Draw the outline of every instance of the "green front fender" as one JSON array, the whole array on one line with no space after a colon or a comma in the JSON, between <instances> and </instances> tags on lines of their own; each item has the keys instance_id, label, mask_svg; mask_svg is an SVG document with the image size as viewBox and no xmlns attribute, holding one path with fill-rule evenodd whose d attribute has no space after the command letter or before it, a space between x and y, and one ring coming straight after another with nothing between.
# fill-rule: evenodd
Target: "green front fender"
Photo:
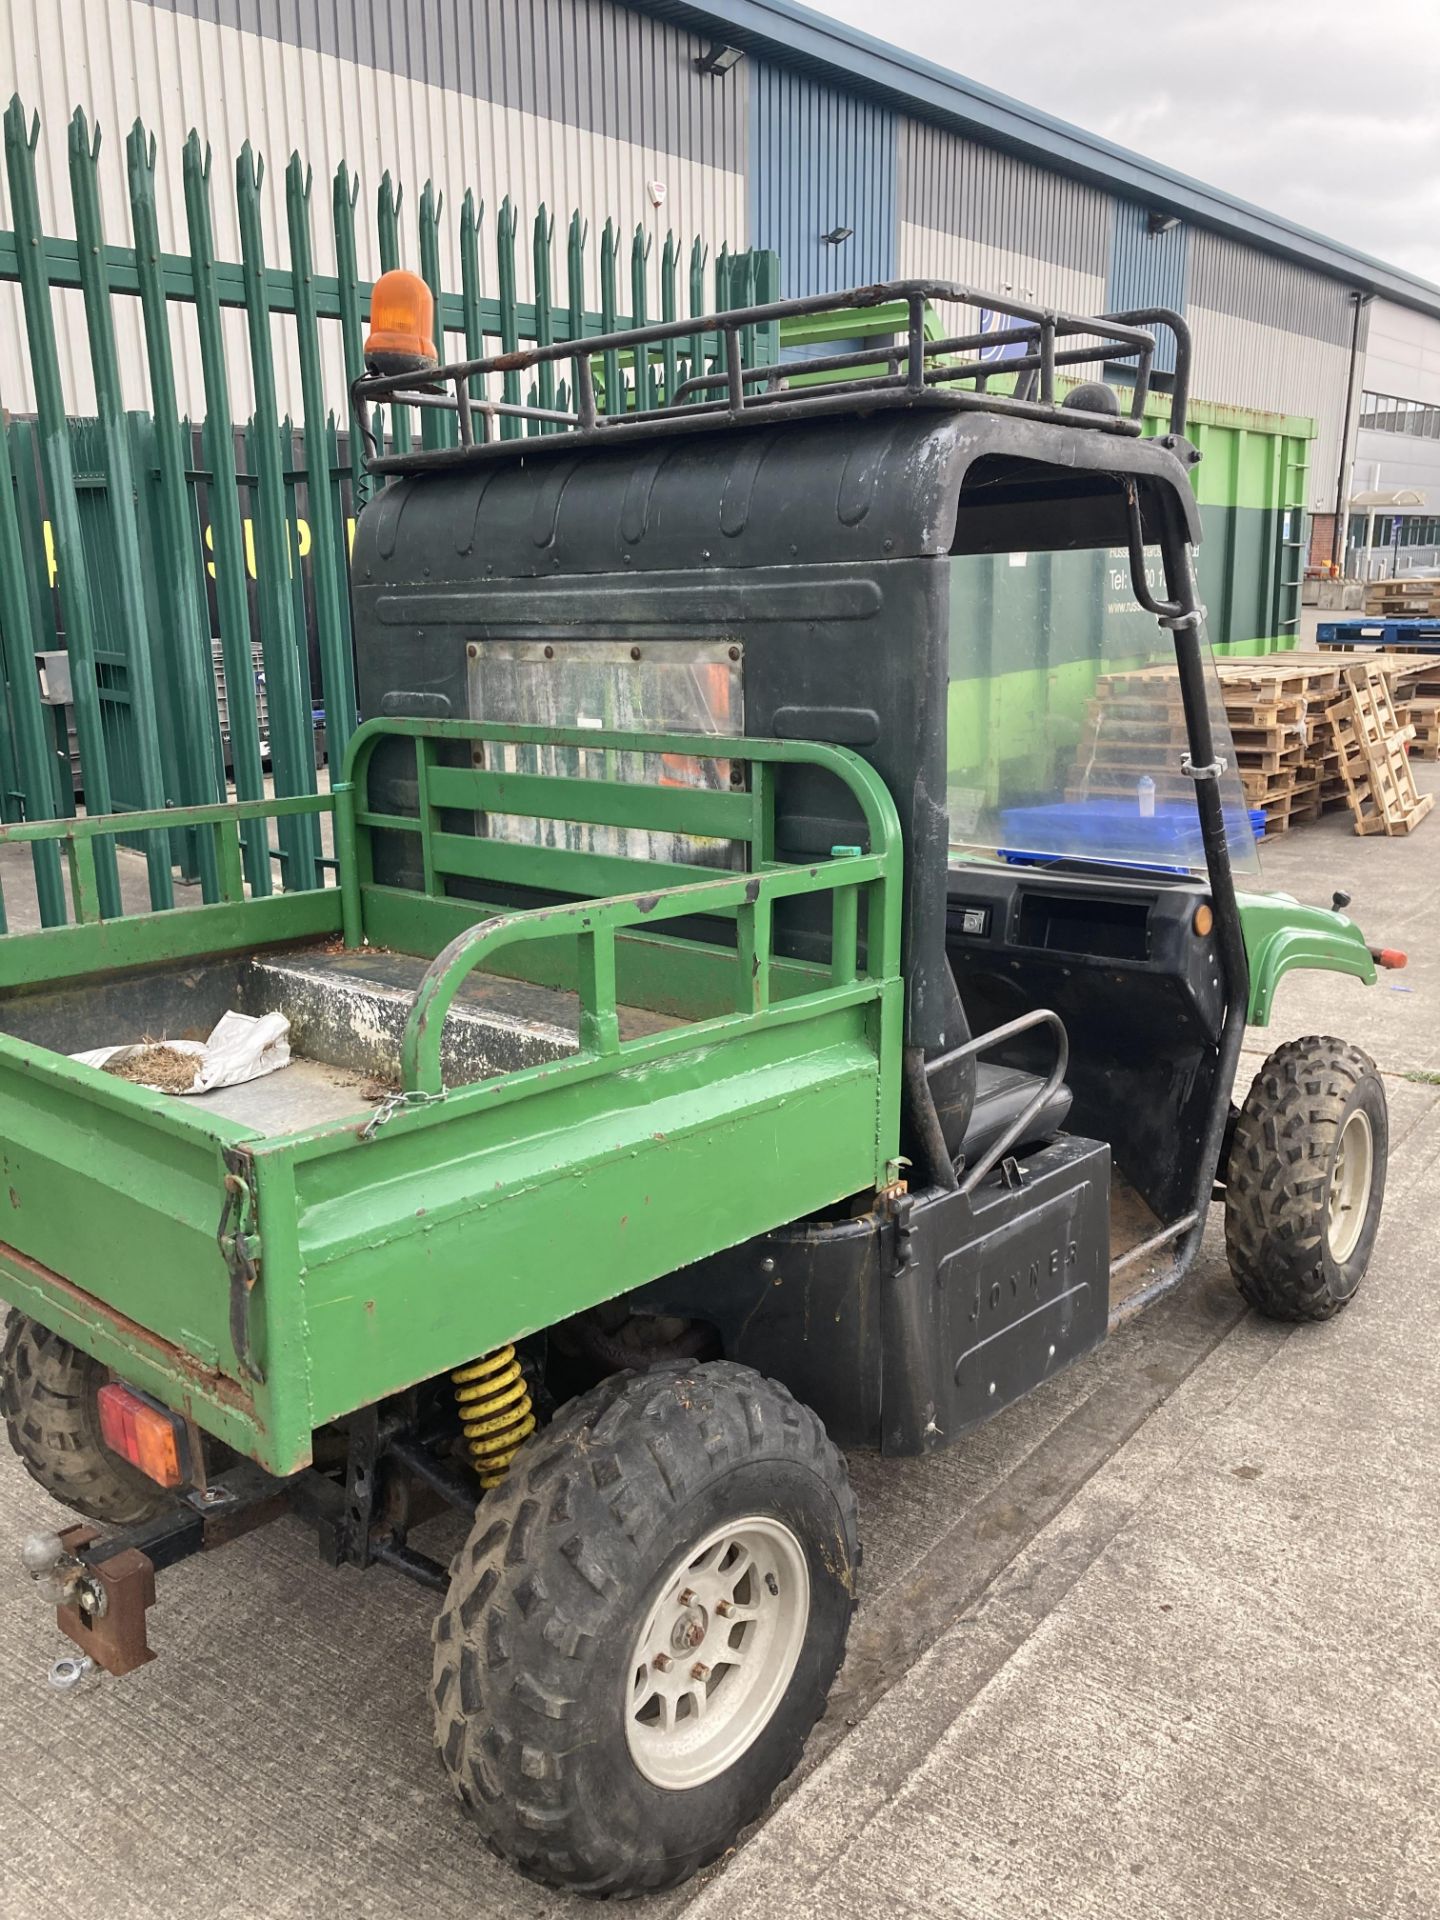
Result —
<instances>
[{"instance_id":1,"label":"green front fender","mask_svg":"<svg viewBox=\"0 0 1440 1920\"><path fill-rule=\"evenodd\" d=\"M1301 967L1349 973L1369 986L1376 980L1376 967L1361 930L1340 911L1306 906L1285 895L1241 895L1238 901L1250 972L1248 1019L1252 1025L1268 1025L1276 988L1283 973Z\"/></svg>"}]
</instances>

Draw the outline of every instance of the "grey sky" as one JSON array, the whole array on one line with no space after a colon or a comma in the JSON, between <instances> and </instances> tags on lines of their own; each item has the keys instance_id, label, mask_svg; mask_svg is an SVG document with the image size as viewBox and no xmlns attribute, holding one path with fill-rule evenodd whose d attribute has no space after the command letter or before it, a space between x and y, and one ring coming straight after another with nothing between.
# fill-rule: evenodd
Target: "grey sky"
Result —
<instances>
[{"instance_id":1,"label":"grey sky","mask_svg":"<svg viewBox=\"0 0 1440 1920\"><path fill-rule=\"evenodd\" d=\"M1138 5L1129 0L1007 0L977 8L935 0L810 0L819 10L1323 233L1440 283L1440 0L1390 0L1382 7L1355 0L1189 0L1189 5Z\"/></svg>"}]
</instances>

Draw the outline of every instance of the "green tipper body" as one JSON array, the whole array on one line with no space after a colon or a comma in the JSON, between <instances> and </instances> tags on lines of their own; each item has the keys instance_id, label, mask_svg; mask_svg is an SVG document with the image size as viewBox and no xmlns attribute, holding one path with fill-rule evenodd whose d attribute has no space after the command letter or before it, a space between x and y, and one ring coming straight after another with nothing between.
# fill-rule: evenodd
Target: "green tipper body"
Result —
<instances>
[{"instance_id":1,"label":"green tipper body","mask_svg":"<svg viewBox=\"0 0 1440 1920\"><path fill-rule=\"evenodd\" d=\"M104 922L89 886L97 844L145 827L146 815L0 827L0 840L63 846L85 921L0 941L0 1295L280 1475L307 1464L314 1429L631 1288L896 1177L903 1001L900 956L901 834L888 790L854 753L816 743L707 739L703 754L747 773L723 788L629 785L581 774L501 773L476 763L480 741L553 753L697 755L695 737L395 720L361 727L331 796L175 811L166 824L203 833L230 897L198 907ZM170 1033L184 1032L198 974L243 968L253 950L319 937L431 958L399 1050L407 1102L378 1115L356 1079L353 1114L277 1134L131 1084L65 1057L64 1001L111 1002L116 1027L150 994ZM441 1091L440 1033L449 1003L474 969L576 996L577 1051ZM745 871L485 838L449 827L479 810L730 839L748 851ZM240 833L264 814L331 816L339 870L336 887L244 899ZM796 863L775 856L773 775L802 766L849 832L843 853ZM782 953L774 929L801 905L824 914L832 936L826 965ZM421 887L396 887L374 877L376 842L411 844ZM504 904L503 885L518 865L538 888L588 897L520 911ZM616 1006L641 1006L667 1018L623 1039ZM420 811L389 811L397 753ZM50 1001L52 1045L19 1037ZM390 750L389 773L371 778L376 748Z\"/></svg>"}]
</instances>

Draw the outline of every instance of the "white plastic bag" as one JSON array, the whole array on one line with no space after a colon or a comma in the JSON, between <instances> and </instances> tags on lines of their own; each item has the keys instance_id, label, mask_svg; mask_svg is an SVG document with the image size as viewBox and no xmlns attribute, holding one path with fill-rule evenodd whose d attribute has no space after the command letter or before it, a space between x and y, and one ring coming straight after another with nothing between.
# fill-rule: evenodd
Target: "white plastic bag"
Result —
<instances>
[{"instance_id":1,"label":"white plastic bag","mask_svg":"<svg viewBox=\"0 0 1440 1920\"><path fill-rule=\"evenodd\" d=\"M151 1088L155 1090L186 1094L199 1094L257 1079L290 1064L289 1020L279 1012L253 1018L231 1010L222 1017L204 1043L182 1040L138 1043L89 1050L69 1056L80 1063L99 1068L118 1065L152 1045L161 1045L174 1054L196 1058L195 1082L190 1087Z\"/></svg>"}]
</instances>

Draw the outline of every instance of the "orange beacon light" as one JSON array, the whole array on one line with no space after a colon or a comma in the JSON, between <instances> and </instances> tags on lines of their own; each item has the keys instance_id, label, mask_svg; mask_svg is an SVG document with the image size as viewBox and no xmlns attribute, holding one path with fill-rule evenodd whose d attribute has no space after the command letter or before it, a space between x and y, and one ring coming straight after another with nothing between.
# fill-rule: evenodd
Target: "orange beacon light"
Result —
<instances>
[{"instance_id":1,"label":"orange beacon light","mask_svg":"<svg viewBox=\"0 0 1440 1920\"><path fill-rule=\"evenodd\" d=\"M363 346L366 364L374 374L389 375L425 371L439 365L433 337L435 304L429 286L419 275L404 269L393 269L382 274L374 284L371 297L370 330Z\"/></svg>"}]
</instances>

